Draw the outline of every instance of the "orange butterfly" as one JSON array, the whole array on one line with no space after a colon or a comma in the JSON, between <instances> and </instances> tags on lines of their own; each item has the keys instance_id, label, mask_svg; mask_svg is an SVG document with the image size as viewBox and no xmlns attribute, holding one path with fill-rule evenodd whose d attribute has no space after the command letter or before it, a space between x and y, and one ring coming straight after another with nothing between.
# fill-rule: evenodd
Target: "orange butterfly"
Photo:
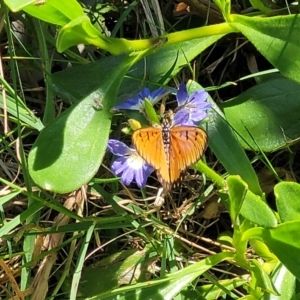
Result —
<instances>
[{"instance_id":1,"label":"orange butterfly","mask_svg":"<svg viewBox=\"0 0 300 300\"><path fill-rule=\"evenodd\" d=\"M183 172L186 168L199 160L202 156L207 146L207 135L205 131L195 126L172 126L172 122L170 117L166 116L162 121L162 124L154 127L147 127L136 130L132 136L132 141L138 153L147 163L155 168L159 179L165 189L170 190L181 178Z\"/></svg>"}]
</instances>

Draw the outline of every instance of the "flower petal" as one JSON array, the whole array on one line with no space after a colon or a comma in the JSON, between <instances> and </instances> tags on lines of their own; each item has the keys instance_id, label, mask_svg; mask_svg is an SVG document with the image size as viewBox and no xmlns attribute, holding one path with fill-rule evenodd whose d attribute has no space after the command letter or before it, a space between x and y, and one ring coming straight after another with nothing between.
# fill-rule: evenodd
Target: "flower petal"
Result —
<instances>
[{"instance_id":1,"label":"flower petal","mask_svg":"<svg viewBox=\"0 0 300 300\"><path fill-rule=\"evenodd\" d=\"M208 94L205 90L198 90L194 92L189 96L189 98L187 102L190 103L194 103L198 105L200 105L200 103L208 103L206 101L209 95Z\"/></svg>"},{"instance_id":2,"label":"flower petal","mask_svg":"<svg viewBox=\"0 0 300 300\"><path fill-rule=\"evenodd\" d=\"M139 99L144 100L145 98L149 98L151 95L150 90L148 88L144 88L143 90L138 93L138 95Z\"/></svg>"},{"instance_id":3,"label":"flower petal","mask_svg":"<svg viewBox=\"0 0 300 300\"><path fill-rule=\"evenodd\" d=\"M145 176L144 175L143 169L142 168L138 170L137 170L135 174L135 181L138 187L140 187L140 188L145 186L146 184L147 177Z\"/></svg>"},{"instance_id":4,"label":"flower petal","mask_svg":"<svg viewBox=\"0 0 300 300\"><path fill-rule=\"evenodd\" d=\"M148 178L150 175L154 170L155 169L151 166L147 164L144 164L142 168L137 171L135 175L135 181L140 188L145 186Z\"/></svg>"},{"instance_id":5,"label":"flower petal","mask_svg":"<svg viewBox=\"0 0 300 300\"><path fill-rule=\"evenodd\" d=\"M190 95L188 95L185 84L180 84L177 94L177 99L179 107L177 112L175 114L174 118L174 122L175 126L178 125L194 126L199 124L201 121L207 117L207 109L211 108L211 103L207 102L208 94L205 90L199 90L194 92Z\"/></svg>"},{"instance_id":6,"label":"flower petal","mask_svg":"<svg viewBox=\"0 0 300 300\"><path fill-rule=\"evenodd\" d=\"M178 106L184 105L189 98L189 95L186 88L186 86L182 81L179 86L177 92L177 97L176 95Z\"/></svg>"},{"instance_id":7,"label":"flower petal","mask_svg":"<svg viewBox=\"0 0 300 300\"><path fill-rule=\"evenodd\" d=\"M108 142L107 147L110 152L115 155L118 156L130 155L131 153L135 151L127 146L127 145L122 142L118 140L112 139L111 138Z\"/></svg>"},{"instance_id":8,"label":"flower petal","mask_svg":"<svg viewBox=\"0 0 300 300\"><path fill-rule=\"evenodd\" d=\"M135 149L129 147L120 141L111 139L108 144L108 149L114 154L118 156L111 164L111 169L116 176L121 176L121 182L126 185L130 185L134 181L140 188L145 186L148 178L154 170L154 168L146 163L146 162L143 158L139 156Z\"/></svg>"},{"instance_id":9,"label":"flower petal","mask_svg":"<svg viewBox=\"0 0 300 300\"><path fill-rule=\"evenodd\" d=\"M174 117L173 122L174 126L190 125L192 124L189 124L190 119L190 115L188 111L189 110L180 109L182 110L180 110L174 114ZM191 123L193 124L192 121Z\"/></svg>"},{"instance_id":10,"label":"flower petal","mask_svg":"<svg viewBox=\"0 0 300 300\"><path fill-rule=\"evenodd\" d=\"M141 101L139 97L140 96L136 96L128 99L122 103L118 105L115 105L113 109L116 110L120 110L122 109L127 110L125 109L132 110L139 110L139 108L141 105Z\"/></svg>"},{"instance_id":11,"label":"flower petal","mask_svg":"<svg viewBox=\"0 0 300 300\"><path fill-rule=\"evenodd\" d=\"M111 167L111 169L115 175L119 175L127 168L128 168L127 162L127 158L125 157L119 157L113 161Z\"/></svg>"},{"instance_id":12,"label":"flower petal","mask_svg":"<svg viewBox=\"0 0 300 300\"><path fill-rule=\"evenodd\" d=\"M135 176L135 170L129 167L125 169L124 170L124 171L121 177L121 179L122 183L126 185L130 185L133 180Z\"/></svg>"},{"instance_id":13,"label":"flower petal","mask_svg":"<svg viewBox=\"0 0 300 300\"><path fill-rule=\"evenodd\" d=\"M144 108L144 100L147 99L154 105L155 104L165 96L170 93L172 92L172 90L168 90L164 88L155 89L152 93L148 88L144 88L143 90L139 92L137 96L130 98L121 104L114 106L114 109L117 110L121 109L136 110L142 111Z\"/></svg>"},{"instance_id":14,"label":"flower petal","mask_svg":"<svg viewBox=\"0 0 300 300\"><path fill-rule=\"evenodd\" d=\"M165 96L169 94L170 92L171 94L171 90L168 90L164 88L160 88L155 90L151 93L151 98L153 99L152 104L155 104Z\"/></svg>"}]
</instances>

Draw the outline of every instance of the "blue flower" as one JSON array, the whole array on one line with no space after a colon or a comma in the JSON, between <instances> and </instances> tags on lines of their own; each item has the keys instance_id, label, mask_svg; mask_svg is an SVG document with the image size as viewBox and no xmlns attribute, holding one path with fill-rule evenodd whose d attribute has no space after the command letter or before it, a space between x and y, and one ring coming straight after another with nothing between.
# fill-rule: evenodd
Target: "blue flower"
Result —
<instances>
[{"instance_id":1,"label":"blue flower","mask_svg":"<svg viewBox=\"0 0 300 300\"><path fill-rule=\"evenodd\" d=\"M167 89L161 88L157 89L152 92L147 88L144 88L136 97L130 98L121 104L115 106L114 109L117 110L122 109L143 111L144 109L144 100L147 98L152 104L153 105L155 104L165 96L171 92L170 90L165 90Z\"/></svg>"},{"instance_id":2,"label":"blue flower","mask_svg":"<svg viewBox=\"0 0 300 300\"><path fill-rule=\"evenodd\" d=\"M130 185L134 181L139 188L145 187L147 180L150 175L154 170L154 168L146 163L146 161L138 154L136 150L126 145L122 142L114 139L109 139L107 147L111 153L118 157L112 162L111 168L113 172L116 176L121 176L121 182L126 185Z\"/></svg>"},{"instance_id":3,"label":"blue flower","mask_svg":"<svg viewBox=\"0 0 300 300\"><path fill-rule=\"evenodd\" d=\"M174 118L174 123L177 124L189 126L193 126L198 125L201 121L207 117L207 109L211 108L212 104L206 101L209 95L206 91L200 90L196 91L189 95L187 91L185 83L181 83L177 92L177 97L178 107L175 113Z\"/></svg>"}]
</instances>

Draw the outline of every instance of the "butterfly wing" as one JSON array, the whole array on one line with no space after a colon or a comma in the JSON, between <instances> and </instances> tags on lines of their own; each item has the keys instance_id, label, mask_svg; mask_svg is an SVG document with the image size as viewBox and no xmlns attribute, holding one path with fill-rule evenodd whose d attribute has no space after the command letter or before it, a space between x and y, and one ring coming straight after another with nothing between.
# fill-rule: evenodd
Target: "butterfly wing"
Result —
<instances>
[{"instance_id":1,"label":"butterfly wing","mask_svg":"<svg viewBox=\"0 0 300 300\"><path fill-rule=\"evenodd\" d=\"M182 174L185 169L200 159L206 149L207 143L207 136L204 130L197 127L187 126L178 126L170 129L169 133L170 137L168 149L166 154L162 131L161 127L148 127L136 130L132 136L132 141L138 153L145 161L156 169L159 181L160 181L165 189L169 189L180 180Z\"/></svg>"},{"instance_id":2,"label":"butterfly wing","mask_svg":"<svg viewBox=\"0 0 300 300\"><path fill-rule=\"evenodd\" d=\"M178 126L170 129L170 163L169 167L170 181L172 183L176 183L180 178L182 173L186 168L199 160L202 156L207 146L207 135L205 131L197 127L189 126Z\"/></svg>"},{"instance_id":3,"label":"butterfly wing","mask_svg":"<svg viewBox=\"0 0 300 300\"><path fill-rule=\"evenodd\" d=\"M169 171L168 158L166 153L165 153L162 135L162 131L161 127L147 127L136 130L132 136L132 141L136 149L139 154L145 161L156 169L159 178L162 177L169 181Z\"/></svg>"}]
</instances>

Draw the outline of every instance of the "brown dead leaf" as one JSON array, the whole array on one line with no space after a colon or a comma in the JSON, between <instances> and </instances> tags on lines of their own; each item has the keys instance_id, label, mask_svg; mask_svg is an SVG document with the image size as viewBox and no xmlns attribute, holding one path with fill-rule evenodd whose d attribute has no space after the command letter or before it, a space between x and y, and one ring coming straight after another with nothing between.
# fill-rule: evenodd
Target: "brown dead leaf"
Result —
<instances>
[{"instance_id":1,"label":"brown dead leaf","mask_svg":"<svg viewBox=\"0 0 300 300\"><path fill-rule=\"evenodd\" d=\"M220 215L225 209L224 205L220 202L218 201L218 197L212 197L212 198L205 202L203 211L200 214L201 217L208 220L212 219L219 218Z\"/></svg>"}]
</instances>

